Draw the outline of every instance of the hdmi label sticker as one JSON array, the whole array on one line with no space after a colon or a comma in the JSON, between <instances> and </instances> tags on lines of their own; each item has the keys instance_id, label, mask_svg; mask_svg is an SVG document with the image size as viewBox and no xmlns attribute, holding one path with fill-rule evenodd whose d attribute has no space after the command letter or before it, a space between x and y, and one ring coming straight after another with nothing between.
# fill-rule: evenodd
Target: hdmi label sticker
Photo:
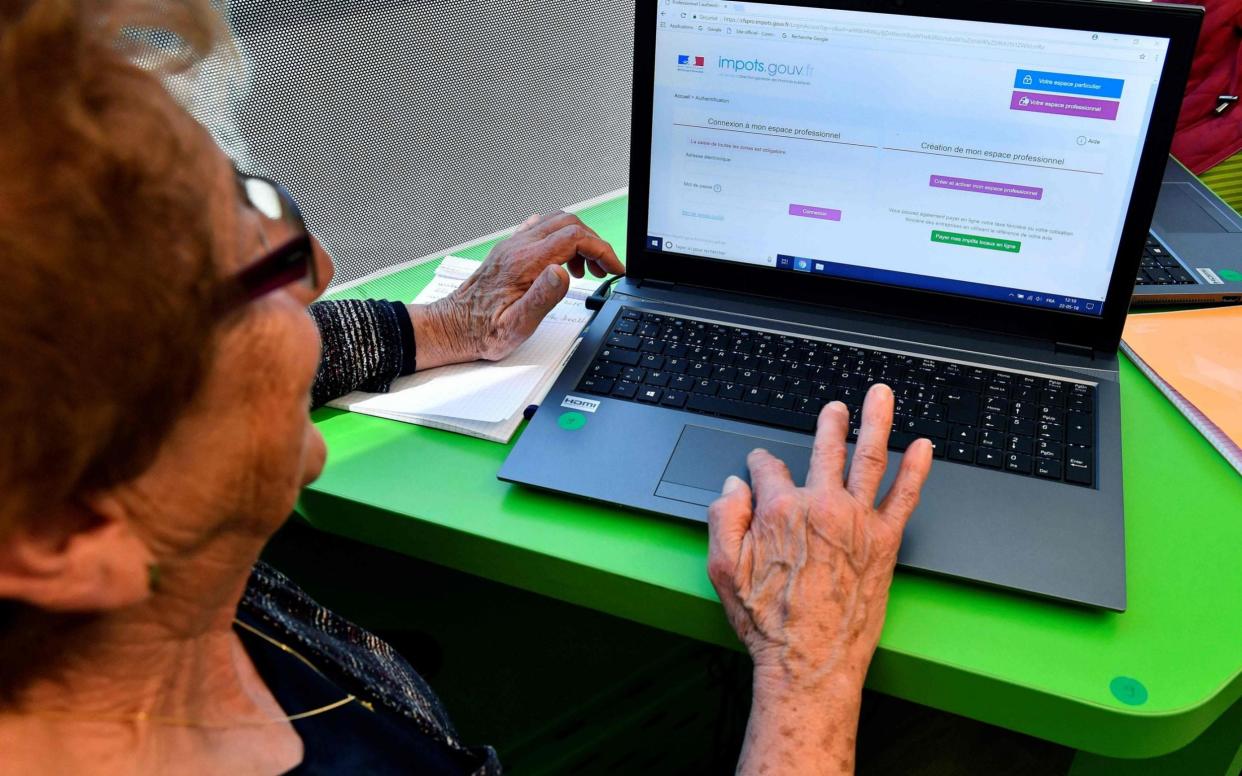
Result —
<instances>
[{"instance_id":1,"label":"hdmi label sticker","mask_svg":"<svg viewBox=\"0 0 1242 776\"><path fill-rule=\"evenodd\" d=\"M1196 269L1200 275L1204 278L1205 282L1209 284L1224 284L1224 282L1211 268L1198 267Z\"/></svg>"},{"instance_id":2,"label":"hdmi label sticker","mask_svg":"<svg viewBox=\"0 0 1242 776\"><path fill-rule=\"evenodd\" d=\"M601 401L582 398L577 396L567 395L563 400L560 406L566 408L574 409L592 413L595 413Z\"/></svg>"}]
</instances>

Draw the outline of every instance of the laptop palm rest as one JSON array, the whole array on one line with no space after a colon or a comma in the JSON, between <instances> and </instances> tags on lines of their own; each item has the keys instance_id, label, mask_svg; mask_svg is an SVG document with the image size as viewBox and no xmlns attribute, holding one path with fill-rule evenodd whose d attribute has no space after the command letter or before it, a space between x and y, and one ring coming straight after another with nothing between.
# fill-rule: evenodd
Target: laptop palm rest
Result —
<instances>
[{"instance_id":1,"label":"laptop palm rest","mask_svg":"<svg viewBox=\"0 0 1242 776\"><path fill-rule=\"evenodd\" d=\"M690 425L686 425L668 461L654 495L706 506L719 497L724 480L730 475L738 475L748 482L750 478L746 461L748 454L756 448L764 448L786 463L796 484L804 485L811 452L810 447L781 442L761 437Z\"/></svg>"}]
</instances>

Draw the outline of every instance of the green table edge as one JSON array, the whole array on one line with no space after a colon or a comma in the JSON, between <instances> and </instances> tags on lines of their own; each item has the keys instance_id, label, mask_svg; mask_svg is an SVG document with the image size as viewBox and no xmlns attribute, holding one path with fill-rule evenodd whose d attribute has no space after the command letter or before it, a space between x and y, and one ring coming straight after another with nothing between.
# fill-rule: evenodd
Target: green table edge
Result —
<instances>
[{"instance_id":1,"label":"green table edge","mask_svg":"<svg viewBox=\"0 0 1242 776\"><path fill-rule=\"evenodd\" d=\"M299 510L317 527L529 590L714 643L737 646L705 577L690 589L576 561L570 553L555 554L473 532L464 524L447 524L430 515L395 512L327 476L304 493ZM868 678L869 688L1110 757L1148 758L1166 754L1187 745L1242 697L1242 620L1236 601L1231 611L1215 612L1235 629L1233 669L1193 702L1152 711L1061 693L894 644L887 625ZM1144 511L1130 492L1179 473L1220 486L1216 507L1242 503L1242 485L1233 470L1126 360L1121 364L1126 406L1144 405L1138 413L1158 419L1161 436L1175 439L1191 461L1179 469L1157 461L1162 472L1131 474L1134 468L1152 469L1152 457L1135 456L1127 443L1127 510L1131 517ZM969 601L991 608L1006 599L1022 600L1017 608L1044 607L1068 620L1124 617L1128 615L1085 613L979 587L899 572L890 609L890 626L920 594ZM314 417L323 429L342 422L353 427L345 434L369 434L380 423L420 446L435 445L504 447L431 430L322 409ZM431 277L434 261L353 287L339 296L410 299ZM580 215L623 253L625 197L584 210ZM1217 546L1242 547L1241 515L1216 514L1215 526L1226 530ZM599 505L527 492L556 510L601 510ZM484 258L491 242L459 253L472 258ZM1238 572L1222 574L1241 593ZM330 442L342 432L339 425L327 433Z\"/></svg>"}]
</instances>

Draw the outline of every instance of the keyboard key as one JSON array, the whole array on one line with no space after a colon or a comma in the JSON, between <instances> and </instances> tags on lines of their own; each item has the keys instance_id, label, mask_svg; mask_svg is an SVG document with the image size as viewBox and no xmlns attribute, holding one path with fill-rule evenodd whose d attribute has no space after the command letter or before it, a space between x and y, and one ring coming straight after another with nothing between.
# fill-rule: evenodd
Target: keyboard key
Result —
<instances>
[{"instance_id":1,"label":"keyboard key","mask_svg":"<svg viewBox=\"0 0 1242 776\"><path fill-rule=\"evenodd\" d=\"M1090 416L1076 413L1069 413L1066 418L1066 440L1070 445L1087 446L1092 446L1094 441L1094 424Z\"/></svg>"},{"instance_id":2,"label":"keyboard key","mask_svg":"<svg viewBox=\"0 0 1242 776\"><path fill-rule=\"evenodd\" d=\"M947 446L947 456L949 460L974 463L975 450L974 445L956 442L950 442Z\"/></svg>"},{"instance_id":3,"label":"keyboard key","mask_svg":"<svg viewBox=\"0 0 1242 776\"><path fill-rule=\"evenodd\" d=\"M989 413L985 412L980 417L978 425L983 428L992 429L1004 429L1009 424L1009 420L1008 416L997 413Z\"/></svg>"},{"instance_id":4,"label":"keyboard key","mask_svg":"<svg viewBox=\"0 0 1242 776\"><path fill-rule=\"evenodd\" d=\"M1032 438L1028 436L1018 435L1010 435L1007 440L1006 446L1006 450L1013 453L1020 453L1026 455L1031 455L1033 451Z\"/></svg>"},{"instance_id":5,"label":"keyboard key","mask_svg":"<svg viewBox=\"0 0 1242 776\"><path fill-rule=\"evenodd\" d=\"M1009 430L1011 433L1029 437L1035 435L1035 422L1031 419L1015 418L1011 418L1009 422Z\"/></svg>"},{"instance_id":6,"label":"keyboard key","mask_svg":"<svg viewBox=\"0 0 1242 776\"><path fill-rule=\"evenodd\" d=\"M787 385L788 382L786 378L773 374L766 374L760 382L760 386L775 391L783 391Z\"/></svg>"},{"instance_id":7,"label":"keyboard key","mask_svg":"<svg viewBox=\"0 0 1242 776\"><path fill-rule=\"evenodd\" d=\"M671 377L670 373L663 371L652 371L647 374L644 383L655 386L666 387L669 383Z\"/></svg>"},{"instance_id":8,"label":"keyboard key","mask_svg":"<svg viewBox=\"0 0 1242 776\"><path fill-rule=\"evenodd\" d=\"M605 361L596 361L592 366L589 374L594 377L611 378L616 378L621 374L622 365Z\"/></svg>"},{"instance_id":9,"label":"keyboard key","mask_svg":"<svg viewBox=\"0 0 1242 776\"><path fill-rule=\"evenodd\" d=\"M1048 459L1061 459L1063 456L1063 445L1048 439L1036 439L1034 450L1037 457Z\"/></svg>"},{"instance_id":10,"label":"keyboard key","mask_svg":"<svg viewBox=\"0 0 1242 776\"><path fill-rule=\"evenodd\" d=\"M695 382L692 389L694 393L708 395L716 395L720 384L716 381L711 379L700 379Z\"/></svg>"},{"instance_id":11,"label":"keyboard key","mask_svg":"<svg viewBox=\"0 0 1242 776\"><path fill-rule=\"evenodd\" d=\"M639 364L641 367L659 370L664 366L665 358L664 356L651 353L645 353L640 357Z\"/></svg>"},{"instance_id":12,"label":"keyboard key","mask_svg":"<svg viewBox=\"0 0 1242 776\"><path fill-rule=\"evenodd\" d=\"M1004 446L1004 436L1002 432L995 430L982 429L977 432L976 444L981 448L986 448L999 450Z\"/></svg>"},{"instance_id":13,"label":"keyboard key","mask_svg":"<svg viewBox=\"0 0 1242 776\"><path fill-rule=\"evenodd\" d=\"M674 390L665 390L660 404L671 407L680 408L684 406L687 399L687 395L684 391Z\"/></svg>"},{"instance_id":14,"label":"keyboard key","mask_svg":"<svg viewBox=\"0 0 1242 776\"><path fill-rule=\"evenodd\" d=\"M1030 474L1032 469L1032 460L1030 456L1019 453L1009 453L1005 455L1004 464L1006 470L1024 474Z\"/></svg>"},{"instance_id":15,"label":"keyboard key","mask_svg":"<svg viewBox=\"0 0 1242 776\"><path fill-rule=\"evenodd\" d=\"M1036 407L1034 401L1024 400L1019 401L1014 401L1011 405L1009 412L1011 417L1033 420L1035 415Z\"/></svg>"},{"instance_id":16,"label":"keyboard key","mask_svg":"<svg viewBox=\"0 0 1242 776\"><path fill-rule=\"evenodd\" d=\"M902 431L894 431L889 434L888 445L889 449L898 450L904 450L913 442L919 438L918 435Z\"/></svg>"},{"instance_id":17,"label":"keyboard key","mask_svg":"<svg viewBox=\"0 0 1242 776\"><path fill-rule=\"evenodd\" d=\"M622 398L631 399L635 398L639 386L633 382L625 381L618 381L613 388L612 395Z\"/></svg>"},{"instance_id":18,"label":"keyboard key","mask_svg":"<svg viewBox=\"0 0 1242 776\"><path fill-rule=\"evenodd\" d=\"M662 388L654 386L641 386L638 391L636 397L639 402L655 403L659 402L662 398L665 391Z\"/></svg>"},{"instance_id":19,"label":"keyboard key","mask_svg":"<svg viewBox=\"0 0 1242 776\"><path fill-rule=\"evenodd\" d=\"M578 390L599 394L607 395L613 390L614 380L610 378L587 376L580 384Z\"/></svg>"},{"instance_id":20,"label":"keyboard key","mask_svg":"<svg viewBox=\"0 0 1242 776\"><path fill-rule=\"evenodd\" d=\"M919 418L914 421L913 430L915 434L933 439L944 439L948 433L948 424L943 421L932 420L924 418Z\"/></svg>"},{"instance_id":21,"label":"keyboard key","mask_svg":"<svg viewBox=\"0 0 1242 776\"><path fill-rule=\"evenodd\" d=\"M626 367L621 370L620 379L638 383L642 383L648 371L640 367Z\"/></svg>"},{"instance_id":22,"label":"keyboard key","mask_svg":"<svg viewBox=\"0 0 1242 776\"><path fill-rule=\"evenodd\" d=\"M790 410L794 409L797 397L793 394L786 392L775 392L772 396L769 402L769 406L775 407L781 409L786 409Z\"/></svg>"},{"instance_id":23,"label":"keyboard key","mask_svg":"<svg viewBox=\"0 0 1242 776\"><path fill-rule=\"evenodd\" d=\"M614 334L608 337L606 344L617 347L632 350L638 349L642 341L640 337L636 335L624 334Z\"/></svg>"},{"instance_id":24,"label":"keyboard key","mask_svg":"<svg viewBox=\"0 0 1242 776\"><path fill-rule=\"evenodd\" d=\"M603 360L626 365L637 365L639 360L640 354L636 351L610 347L601 350L598 357Z\"/></svg>"},{"instance_id":25,"label":"keyboard key","mask_svg":"<svg viewBox=\"0 0 1242 776\"><path fill-rule=\"evenodd\" d=\"M1003 453L999 450L980 447L977 451L975 462L981 466L992 468L1000 468L1002 465L1002 459Z\"/></svg>"},{"instance_id":26,"label":"keyboard key","mask_svg":"<svg viewBox=\"0 0 1242 776\"><path fill-rule=\"evenodd\" d=\"M1093 461L1089 450L1084 452L1080 449L1071 448L1069 453L1065 460L1065 478L1067 482L1090 486L1093 482Z\"/></svg>"},{"instance_id":27,"label":"keyboard key","mask_svg":"<svg viewBox=\"0 0 1242 776\"><path fill-rule=\"evenodd\" d=\"M943 400L947 408L947 415L946 420L952 423L974 425L979 415L979 399L977 394L961 391L950 390L945 392Z\"/></svg>"},{"instance_id":28,"label":"keyboard key","mask_svg":"<svg viewBox=\"0 0 1242 776\"><path fill-rule=\"evenodd\" d=\"M1036 436L1042 438L1054 440L1060 442L1064 437L1064 426L1054 423L1036 423Z\"/></svg>"},{"instance_id":29,"label":"keyboard key","mask_svg":"<svg viewBox=\"0 0 1242 776\"><path fill-rule=\"evenodd\" d=\"M1035 472L1036 476L1057 480L1061 480L1061 475L1062 465L1061 461L1053 459L1036 459L1035 464Z\"/></svg>"},{"instance_id":30,"label":"keyboard key","mask_svg":"<svg viewBox=\"0 0 1242 776\"><path fill-rule=\"evenodd\" d=\"M743 401L757 404L766 405L770 399L771 391L765 388L756 387L752 387L743 394Z\"/></svg>"}]
</instances>

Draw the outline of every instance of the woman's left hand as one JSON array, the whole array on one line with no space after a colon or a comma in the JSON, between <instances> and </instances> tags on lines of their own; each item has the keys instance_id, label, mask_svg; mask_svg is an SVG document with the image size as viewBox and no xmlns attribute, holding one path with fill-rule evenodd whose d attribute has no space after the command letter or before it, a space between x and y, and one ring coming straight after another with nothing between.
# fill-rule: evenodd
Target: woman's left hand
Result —
<instances>
[{"instance_id":1,"label":"woman's left hand","mask_svg":"<svg viewBox=\"0 0 1242 776\"><path fill-rule=\"evenodd\" d=\"M584 277L586 267L597 277L624 273L624 267L612 247L571 213L558 212L530 217L511 237L497 244L480 267L452 294L429 305L408 305L416 338L418 370L479 359L498 360L508 355L532 334L546 314L564 297L569 287L569 275Z\"/></svg>"}]
</instances>

